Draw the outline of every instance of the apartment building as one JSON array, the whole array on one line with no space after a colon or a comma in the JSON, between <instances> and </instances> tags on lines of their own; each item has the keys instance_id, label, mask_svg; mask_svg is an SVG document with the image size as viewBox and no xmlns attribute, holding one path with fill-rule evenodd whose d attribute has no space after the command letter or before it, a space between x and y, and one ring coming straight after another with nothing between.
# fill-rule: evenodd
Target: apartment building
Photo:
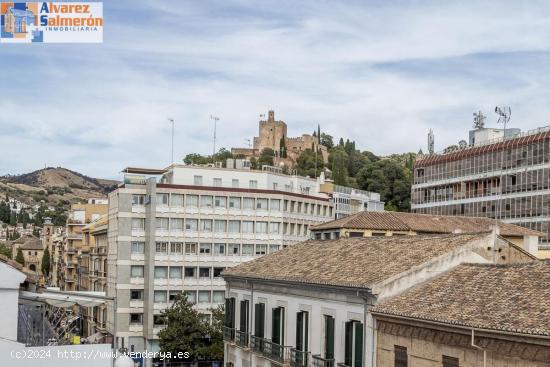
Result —
<instances>
[{"instance_id":1,"label":"apartment building","mask_svg":"<svg viewBox=\"0 0 550 367\"><path fill-rule=\"evenodd\" d=\"M413 212L442 215L456 215L495 218L532 229L543 233L539 246L546 254L550 248L550 127L544 127L527 132L510 134L508 130L495 138L493 134L474 134L470 144L461 148L449 149L445 152L419 156L415 162L411 198L411 208Z\"/></svg>"},{"instance_id":2,"label":"apartment building","mask_svg":"<svg viewBox=\"0 0 550 367\"><path fill-rule=\"evenodd\" d=\"M185 292L206 320L210 320L210 310L225 302L225 283L221 276L223 270L264 255L273 253L308 238L310 226L333 219L333 207L329 196L320 192L318 180L266 171L173 165L165 169L126 168L124 183L109 195L107 278L107 295L117 298L116 312L110 309L108 325L118 344L137 351L158 349L157 333L162 328L158 316L162 310L169 306L178 293Z\"/></svg>"},{"instance_id":3,"label":"apartment building","mask_svg":"<svg viewBox=\"0 0 550 367\"><path fill-rule=\"evenodd\" d=\"M384 203L380 199L380 193L370 192L345 186L336 185L331 181L325 179L324 173L322 173L319 179L320 185L320 191L325 193L330 196L334 206L334 219L339 219L360 212L368 211L369 212L380 212L384 211Z\"/></svg>"},{"instance_id":4,"label":"apartment building","mask_svg":"<svg viewBox=\"0 0 550 367\"><path fill-rule=\"evenodd\" d=\"M389 363L377 363L377 326L372 313L373 307L391 300L412 289L454 269L462 263L489 264L515 264L532 263L536 258L492 232L488 233L347 238L325 241L310 240L224 271L223 276L226 281L226 316L224 332L225 360L226 366L259 367L277 366L354 367L393 366ZM507 323L518 315L523 316L521 309L503 316L502 322ZM511 296L506 301L510 310L515 306ZM416 299L410 301L409 308L415 308ZM384 341L384 348L392 340L388 336ZM410 365L436 366L441 364L419 364ZM468 297L459 291L455 297ZM485 310L480 308L480 315L485 315ZM541 306L548 312L548 304ZM416 354L423 348L419 346Z\"/></svg>"},{"instance_id":5,"label":"apartment building","mask_svg":"<svg viewBox=\"0 0 550 367\"><path fill-rule=\"evenodd\" d=\"M86 263L84 267L80 269L81 279L81 290L92 292L102 295L106 295L107 279L107 245L108 215L104 214L95 220L84 226L82 230L83 238L83 247L88 249L86 256L82 256L81 261ZM104 303L94 307L81 307L81 313L83 320L83 336L97 340L102 340L107 334L107 329L106 325L107 317L107 309Z\"/></svg>"},{"instance_id":6,"label":"apartment building","mask_svg":"<svg viewBox=\"0 0 550 367\"><path fill-rule=\"evenodd\" d=\"M107 199L91 198L84 204L72 204L67 221L63 246L61 253L61 261L58 262L58 286L63 290L69 291L86 290L88 286L81 278L82 272L87 272L88 260L89 244L84 244L82 230L87 224L97 219L102 215L107 214L108 204Z\"/></svg>"}]
</instances>

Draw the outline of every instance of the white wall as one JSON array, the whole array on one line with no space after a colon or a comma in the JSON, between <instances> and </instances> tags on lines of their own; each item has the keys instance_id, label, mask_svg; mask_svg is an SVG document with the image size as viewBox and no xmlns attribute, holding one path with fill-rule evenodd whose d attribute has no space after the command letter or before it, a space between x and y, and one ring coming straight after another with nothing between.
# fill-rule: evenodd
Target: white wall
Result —
<instances>
[{"instance_id":1,"label":"white wall","mask_svg":"<svg viewBox=\"0 0 550 367\"><path fill-rule=\"evenodd\" d=\"M17 340L18 301L19 291L19 285L25 280L26 275L12 266L2 262L0 262L0 310L3 310L0 313L0 338L15 341Z\"/></svg>"}]
</instances>

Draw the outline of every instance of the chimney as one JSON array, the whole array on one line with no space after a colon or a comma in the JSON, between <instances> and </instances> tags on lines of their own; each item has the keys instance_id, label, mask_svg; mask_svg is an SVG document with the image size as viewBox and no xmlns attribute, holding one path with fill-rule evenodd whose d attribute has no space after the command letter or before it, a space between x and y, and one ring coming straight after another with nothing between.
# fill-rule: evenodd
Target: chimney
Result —
<instances>
[{"instance_id":1,"label":"chimney","mask_svg":"<svg viewBox=\"0 0 550 367\"><path fill-rule=\"evenodd\" d=\"M272 110L268 111L268 122L273 122L275 121L274 116L274 112L275 111Z\"/></svg>"}]
</instances>

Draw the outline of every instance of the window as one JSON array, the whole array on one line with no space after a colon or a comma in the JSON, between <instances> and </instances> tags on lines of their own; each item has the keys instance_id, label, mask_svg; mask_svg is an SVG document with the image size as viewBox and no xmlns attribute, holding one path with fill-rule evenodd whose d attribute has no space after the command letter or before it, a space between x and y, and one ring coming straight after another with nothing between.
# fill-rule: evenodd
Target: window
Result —
<instances>
[{"instance_id":1,"label":"window","mask_svg":"<svg viewBox=\"0 0 550 367\"><path fill-rule=\"evenodd\" d=\"M221 233L225 233L227 230L227 221L223 220L215 220L214 223L214 232Z\"/></svg>"},{"instance_id":2,"label":"window","mask_svg":"<svg viewBox=\"0 0 550 367\"><path fill-rule=\"evenodd\" d=\"M185 229L189 231L197 231L198 229L198 220L196 219L186 219L185 222Z\"/></svg>"},{"instance_id":3,"label":"window","mask_svg":"<svg viewBox=\"0 0 550 367\"><path fill-rule=\"evenodd\" d=\"M187 295L187 300L192 304L196 304L196 291L185 291L186 297Z\"/></svg>"},{"instance_id":4,"label":"window","mask_svg":"<svg viewBox=\"0 0 550 367\"><path fill-rule=\"evenodd\" d=\"M254 245L252 244L243 244L242 247L242 254L245 255L253 255L254 253Z\"/></svg>"},{"instance_id":5,"label":"window","mask_svg":"<svg viewBox=\"0 0 550 367\"><path fill-rule=\"evenodd\" d=\"M273 253L279 251L280 246L275 244L270 244L269 247L269 253Z\"/></svg>"},{"instance_id":6,"label":"window","mask_svg":"<svg viewBox=\"0 0 550 367\"><path fill-rule=\"evenodd\" d=\"M264 199L260 198L256 200L256 209L261 210L267 210L268 208L268 199Z\"/></svg>"},{"instance_id":7,"label":"window","mask_svg":"<svg viewBox=\"0 0 550 367\"><path fill-rule=\"evenodd\" d=\"M200 267L199 270L199 278L210 278L210 268L206 267Z\"/></svg>"},{"instance_id":8,"label":"window","mask_svg":"<svg viewBox=\"0 0 550 367\"><path fill-rule=\"evenodd\" d=\"M241 198L239 197L229 197L229 208L232 209L240 209L241 207Z\"/></svg>"},{"instance_id":9,"label":"window","mask_svg":"<svg viewBox=\"0 0 550 367\"><path fill-rule=\"evenodd\" d=\"M335 321L334 317L328 315L324 315L324 351L323 358L328 359L334 359L334 351L335 329Z\"/></svg>"},{"instance_id":10,"label":"window","mask_svg":"<svg viewBox=\"0 0 550 367\"><path fill-rule=\"evenodd\" d=\"M250 180L249 183L249 188L252 189L257 189L258 184L257 180Z\"/></svg>"},{"instance_id":11,"label":"window","mask_svg":"<svg viewBox=\"0 0 550 367\"><path fill-rule=\"evenodd\" d=\"M308 351L309 327L309 313L306 311L297 312L296 325L296 349L300 351L304 352Z\"/></svg>"},{"instance_id":12,"label":"window","mask_svg":"<svg viewBox=\"0 0 550 367\"><path fill-rule=\"evenodd\" d=\"M351 237L363 237L363 232L360 232L352 231L348 233L348 236Z\"/></svg>"},{"instance_id":13,"label":"window","mask_svg":"<svg viewBox=\"0 0 550 367\"><path fill-rule=\"evenodd\" d=\"M225 292L223 291L213 291L213 303L221 304L224 303L225 299Z\"/></svg>"},{"instance_id":14,"label":"window","mask_svg":"<svg viewBox=\"0 0 550 367\"><path fill-rule=\"evenodd\" d=\"M129 323L132 324L142 324L142 320L143 314L139 313L131 313Z\"/></svg>"},{"instance_id":15,"label":"window","mask_svg":"<svg viewBox=\"0 0 550 367\"><path fill-rule=\"evenodd\" d=\"M243 221L242 224L242 233L254 233L254 222L250 221Z\"/></svg>"},{"instance_id":16,"label":"window","mask_svg":"<svg viewBox=\"0 0 550 367\"><path fill-rule=\"evenodd\" d=\"M144 205L145 195L137 194L133 194L132 197L132 205Z\"/></svg>"},{"instance_id":17,"label":"window","mask_svg":"<svg viewBox=\"0 0 550 367\"><path fill-rule=\"evenodd\" d=\"M182 267L180 266L173 266L169 268L169 275L170 279L182 279Z\"/></svg>"},{"instance_id":18,"label":"window","mask_svg":"<svg viewBox=\"0 0 550 367\"><path fill-rule=\"evenodd\" d=\"M131 290L130 293L130 300L143 300L143 290Z\"/></svg>"},{"instance_id":19,"label":"window","mask_svg":"<svg viewBox=\"0 0 550 367\"><path fill-rule=\"evenodd\" d=\"M173 231L183 231L183 225L184 221L183 218L174 218L170 219L170 229Z\"/></svg>"},{"instance_id":20,"label":"window","mask_svg":"<svg viewBox=\"0 0 550 367\"><path fill-rule=\"evenodd\" d=\"M165 266L155 266L154 271L154 275L155 279L166 279L167 277L168 268Z\"/></svg>"},{"instance_id":21,"label":"window","mask_svg":"<svg viewBox=\"0 0 550 367\"><path fill-rule=\"evenodd\" d=\"M169 291L169 300L170 302L174 302L179 295L182 294L182 291L176 290L174 291Z\"/></svg>"},{"instance_id":22,"label":"window","mask_svg":"<svg viewBox=\"0 0 550 367\"><path fill-rule=\"evenodd\" d=\"M284 336L285 314L285 309L282 307L272 308L272 342L280 345L284 345Z\"/></svg>"},{"instance_id":23,"label":"window","mask_svg":"<svg viewBox=\"0 0 550 367\"><path fill-rule=\"evenodd\" d=\"M169 201L169 194L165 193L157 193L156 198L156 204L159 206L167 206Z\"/></svg>"},{"instance_id":24,"label":"window","mask_svg":"<svg viewBox=\"0 0 550 367\"><path fill-rule=\"evenodd\" d=\"M408 361L407 348L402 346L396 345L394 347L394 366L397 367L408 367Z\"/></svg>"},{"instance_id":25,"label":"window","mask_svg":"<svg viewBox=\"0 0 550 367\"><path fill-rule=\"evenodd\" d=\"M224 268L220 267L217 267L213 268L213 277L215 278L217 278L221 277L221 273L223 272Z\"/></svg>"},{"instance_id":26,"label":"window","mask_svg":"<svg viewBox=\"0 0 550 367\"><path fill-rule=\"evenodd\" d=\"M275 234L280 234L280 223L278 222L271 222L270 225L270 233Z\"/></svg>"},{"instance_id":27,"label":"window","mask_svg":"<svg viewBox=\"0 0 550 367\"><path fill-rule=\"evenodd\" d=\"M236 220L230 220L228 223L228 232L231 233L240 233L240 221Z\"/></svg>"},{"instance_id":28,"label":"window","mask_svg":"<svg viewBox=\"0 0 550 367\"><path fill-rule=\"evenodd\" d=\"M168 251L168 243L166 242L156 242L155 247L155 252L158 253L167 253Z\"/></svg>"},{"instance_id":29,"label":"window","mask_svg":"<svg viewBox=\"0 0 550 367\"><path fill-rule=\"evenodd\" d=\"M188 254L196 254L197 252L197 244L195 243L185 243L185 253Z\"/></svg>"},{"instance_id":30,"label":"window","mask_svg":"<svg viewBox=\"0 0 550 367\"><path fill-rule=\"evenodd\" d=\"M169 226L169 219L167 218L156 217L156 229L167 230L168 230Z\"/></svg>"},{"instance_id":31,"label":"window","mask_svg":"<svg viewBox=\"0 0 550 367\"><path fill-rule=\"evenodd\" d=\"M271 199L270 202L270 210L275 211L280 211L280 199Z\"/></svg>"},{"instance_id":32,"label":"window","mask_svg":"<svg viewBox=\"0 0 550 367\"><path fill-rule=\"evenodd\" d=\"M349 366L356 367L362 367L363 351L363 324L357 321L353 320L345 323L345 364Z\"/></svg>"},{"instance_id":33,"label":"window","mask_svg":"<svg viewBox=\"0 0 550 367\"><path fill-rule=\"evenodd\" d=\"M225 255L225 243L218 243L214 244L214 254L217 255Z\"/></svg>"},{"instance_id":34,"label":"window","mask_svg":"<svg viewBox=\"0 0 550 367\"><path fill-rule=\"evenodd\" d=\"M206 208L212 208L213 204L213 197L211 196L201 196L201 207Z\"/></svg>"},{"instance_id":35,"label":"window","mask_svg":"<svg viewBox=\"0 0 550 367\"><path fill-rule=\"evenodd\" d=\"M180 207L184 206L184 195L180 194L171 194L170 201L170 205L172 206L176 206Z\"/></svg>"},{"instance_id":36,"label":"window","mask_svg":"<svg viewBox=\"0 0 550 367\"><path fill-rule=\"evenodd\" d=\"M198 202L199 198L198 195L187 195L186 198L186 206L189 207L198 207Z\"/></svg>"},{"instance_id":37,"label":"window","mask_svg":"<svg viewBox=\"0 0 550 367\"><path fill-rule=\"evenodd\" d=\"M170 252L174 254L182 254L183 250L183 243L179 242L172 242L174 243L170 243Z\"/></svg>"},{"instance_id":38,"label":"window","mask_svg":"<svg viewBox=\"0 0 550 367\"><path fill-rule=\"evenodd\" d=\"M166 303L167 301L167 292L165 291L154 291L154 303Z\"/></svg>"},{"instance_id":39,"label":"window","mask_svg":"<svg viewBox=\"0 0 550 367\"><path fill-rule=\"evenodd\" d=\"M138 265L132 265L131 268L131 277L138 278L143 278L144 274L144 266Z\"/></svg>"},{"instance_id":40,"label":"window","mask_svg":"<svg viewBox=\"0 0 550 367\"><path fill-rule=\"evenodd\" d=\"M232 179L232 187L234 188L238 188L239 186L239 180L237 179Z\"/></svg>"},{"instance_id":41,"label":"window","mask_svg":"<svg viewBox=\"0 0 550 367\"><path fill-rule=\"evenodd\" d=\"M216 209L217 208L226 208L227 206L227 198L222 196L216 196L214 201Z\"/></svg>"},{"instance_id":42,"label":"window","mask_svg":"<svg viewBox=\"0 0 550 367\"><path fill-rule=\"evenodd\" d=\"M261 338L264 338L265 334L265 304L263 303L258 303L254 305L255 310L254 311L254 335Z\"/></svg>"},{"instance_id":43,"label":"window","mask_svg":"<svg viewBox=\"0 0 550 367\"><path fill-rule=\"evenodd\" d=\"M201 303L211 303L211 292L209 291L198 291L198 302Z\"/></svg>"},{"instance_id":44,"label":"window","mask_svg":"<svg viewBox=\"0 0 550 367\"><path fill-rule=\"evenodd\" d=\"M144 253L144 249L145 243L143 242L131 242L131 253L136 254L142 254Z\"/></svg>"},{"instance_id":45,"label":"window","mask_svg":"<svg viewBox=\"0 0 550 367\"><path fill-rule=\"evenodd\" d=\"M212 232L212 220L210 219L201 219L200 222L200 231L205 232Z\"/></svg>"},{"instance_id":46,"label":"window","mask_svg":"<svg viewBox=\"0 0 550 367\"><path fill-rule=\"evenodd\" d=\"M202 176L196 175L194 175L194 185L202 186L203 180Z\"/></svg>"},{"instance_id":47,"label":"window","mask_svg":"<svg viewBox=\"0 0 550 367\"><path fill-rule=\"evenodd\" d=\"M443 367L459 367L459 359L457 358L444 355L442 357L442 363Z\"/></svg>"},{"instance_id":48,"label":"window","mask_svg":"<svg viewBox=\"0 0 550 367\"><path fill-rule=\"evenodd\" d=\"M265 244L257 244L256 247L256 255L265 255L267 252L267 245Z\"/></svg>"},{"instance_id":49,"label":"window","mask_svg":"<svg viewBox=\"0 0 550 367\"><path fill-rule=\"evenodd\" d=\"M221 187L222 185L222 179L220 178L213 178L213 186L216 187Z\"/></svg>"},{"instance_id":50,"label":"window","mask_svg":"<svg viewBox=\"0 0 550 367\"><path fill-rule=\"evenodd\" d=\"M185 267L184 271L185 277L186 278L195 278L196 267Z\"/></svg>"},{"instance_id":51,"label":"window","mask_svg":"<svg viewBox=\"0 0 550 367\"><path fill-rule=\"evenodd\" d=\"M256 233L263 234L267 234L268 232L268 222L262 222L258 221L260 222L256 222Z\"/></svg>"},{"instance_id":52,"label":"window","mask_svg":"<svg viewBox=\"0 0 550 367\"><path fill-rule=\"evenodd\" d=\"M254 209L254 198L243 198L243 209Z\"/></svg>"},{"instance_id":53,"label":"window","mask_svg":"<svg viewBox=\"0 0 550 367\"><path fill-rule=\"evenodd\" d=\"M132 218L132 229L134 229L143 230L145 226L145 219L143 218Z\"/></svg>"},{"instance_id":54,"label":"window","mask_svg":"<svg viewBox=\"0 0 550 367\"><path fill-rule=\"evenodd\" d=\"M227 255L239 255L240 253L240 244L228 244L227 247Z\"/></svg>"},{"instance_id":55,"label":"window","mask_svg":"<svg viewBox=\"0 0 550 367\"><path fill-rule=\"evenodd\" d=\"M211 244L207 243L201 243L200 246L200 254L211 254Z\"/></svg>"}]
</instances>

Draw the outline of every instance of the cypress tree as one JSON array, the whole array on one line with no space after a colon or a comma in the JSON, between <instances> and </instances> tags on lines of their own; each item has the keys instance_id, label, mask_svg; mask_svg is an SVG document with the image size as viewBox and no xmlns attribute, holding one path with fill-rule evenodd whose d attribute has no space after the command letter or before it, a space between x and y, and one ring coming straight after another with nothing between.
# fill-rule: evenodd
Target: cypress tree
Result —
<instances>
[{"instance_id":1,"label":"cypress tree","mask_svg":"<svg viewBox=\"0 0 550 367\"><path fill-rule=\"evenodd\" d=\"M43 254L42 258L41 269L44 276L47 277L49 276L50 264L50 255L48 247L46 247Z\"/></svg>"},{"instance_id":2,"label":"cypress tree","mask_svg":"<svg viewBox=\"0 0 550 367\"><path fill-rule=\"evenodd\" d=\"M17 252L15 260L16 261L22 265L24 266L25 264L24 256L21 248L19 247L17 250Z\"/></svg>"}]
</instances>

